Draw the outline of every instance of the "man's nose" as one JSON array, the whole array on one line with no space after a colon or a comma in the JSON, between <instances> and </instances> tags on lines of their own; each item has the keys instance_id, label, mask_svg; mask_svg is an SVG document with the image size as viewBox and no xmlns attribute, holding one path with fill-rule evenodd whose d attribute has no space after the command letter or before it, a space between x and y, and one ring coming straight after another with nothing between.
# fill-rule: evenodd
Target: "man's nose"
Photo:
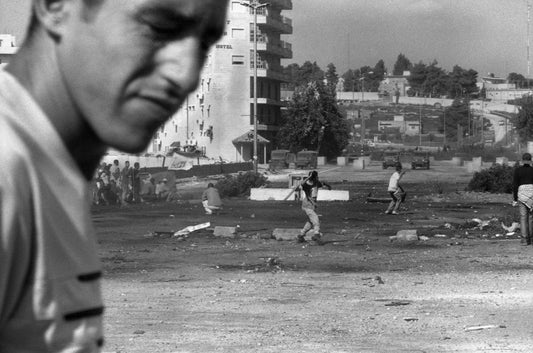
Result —
<instances>
[{"instance_id":1,"label":"man's nose","mask_svg":"<svg viewBox=\"0 0 533 353\"><path fill-rule=\"evenodd\" d=\"M204 62L204 58L199 38L194 37L183 38L178 41L172 42L163 47L156 56L156 61L160 75L172 85L171 89L177 92L172 93L178 96L192 92L197 87L201 70Z\"/></svg>"}]
</instances>

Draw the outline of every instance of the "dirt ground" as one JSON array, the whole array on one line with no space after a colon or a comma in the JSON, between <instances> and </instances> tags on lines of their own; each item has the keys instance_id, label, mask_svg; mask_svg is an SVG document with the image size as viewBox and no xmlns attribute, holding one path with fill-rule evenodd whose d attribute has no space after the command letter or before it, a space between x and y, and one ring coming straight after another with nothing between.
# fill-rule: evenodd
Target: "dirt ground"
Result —
<instances>
[{"instance_id":1,"label":"dirt ground","mask_svg":"<svg viewBox=\"0 0 533 353\"><path fill-rule=\"evenodd\" d=\"M206 184L206 180L188 181L178 185L184 201L177 203L148 203L122 208L109 206L94 208L93 216L99 236L101 255L105 268L104 293L106 304L106 352L383 352L531 352L533 348L533 247L521 247L517 234L510 234L501 227L518 220L517 210L510 205L511 195L490 195L462 192L472 175L463 168L440 163L427 170L409 170L403 179L409 197L399 216L383 214L386 203L366 202L368 196L383 197L391 170L383 171L378 163L356 172L349 167L324 166L319 175L336 189L350 191L351 200L347 202L322 202L319 207L325 242L324 246L268 239L275 228L300 228L306 219L297 202L253 201L242 199L226 199L224 209L219 215L205 216L198 197ZM209 221L210 228L190 233L187 238L149 236L153 231L170 232ZM408 243L389 240L398 230L416 229L423 240ZM214 237L214 226L238 226L240 230L235 239ZM288 185L286 173L270 175L273 187Z\"/></svg>"}]
</instances>

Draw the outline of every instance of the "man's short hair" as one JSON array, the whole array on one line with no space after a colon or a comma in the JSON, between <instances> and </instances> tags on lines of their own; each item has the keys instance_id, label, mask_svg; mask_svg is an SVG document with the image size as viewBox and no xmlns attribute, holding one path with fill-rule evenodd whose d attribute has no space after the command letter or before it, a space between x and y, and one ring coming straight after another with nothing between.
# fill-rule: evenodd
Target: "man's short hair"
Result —
<instances>
[{"instance_id":1,"label":"man's short hair","mask_svg":"<svg viewBox=\"0 0 533 353\"><path fill-rule=\"evenodd\" d=\"M532 156L531 154L526 152L526 154L525 152L522 156L522 160L525 161L530 161L532 160Z\"/></svg>"},{"instance_id":2,"label":"man's short hair","mask_svg":"<svg viewBox=\"0 0 533 353\"><path fill-rule=\"evenodd\" d=\"M402 170L402 164L401 163L397 163L395 166L395 169L398 170Z\"/></svg>"},{"instance_id":3,"label":"man's short hair","mask_svg":"<svg viewBox=\"0 0 533 353\"><path fill-rule=\"evenodd\" d=\"M210 188L210 187L214 187L214 184L212 183L208 183L207 187Z\"/></svg>"}]
</instances>

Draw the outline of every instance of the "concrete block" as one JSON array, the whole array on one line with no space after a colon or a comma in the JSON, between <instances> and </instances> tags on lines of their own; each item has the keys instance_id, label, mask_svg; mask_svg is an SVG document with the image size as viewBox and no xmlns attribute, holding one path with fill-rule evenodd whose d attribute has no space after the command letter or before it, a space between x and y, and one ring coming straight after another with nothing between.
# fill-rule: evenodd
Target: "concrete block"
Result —
<instances>
[{"instance_id":1,"label":"concrete block","mask_svg":"<svg viewBox=\"0 0 533 353\"><path fill-rule=\"evenodd\" d=\"M456 166L463 166L463 161L462 157L452 157L452 164Z\"/></svg>"},{"instance_id":2,"label":"concrete block","mask_svg":"<svg viewBox=\"0 0 533 353\"><path fill-rule=\"evenodd\" d=\"M354 170L364 170L366 165L366 161L364 159L356 158L358 159L354 159L352 165Z\"/></svg>"},{"instance_id":3,"label":"concrete block","mask_svg":"<svg viewBox=\"0 0 533 353\"><path fill-rule=\"evenodd\" d=\"M468 161L464 163L464 167L466 168L469 173L473 173L481 171L482 167L481 165L472 161Z\"/></svg>"},{"instance_id":4,"label":"concrete block","mask_svg":"<svg viewBox=\"0 0 533 353\"><path fill-rule=\"evenodd\" d=\"M237 227L219 226L215 226L214 231L214 236L226 238L235 238L237 235L238 230Z\"/></svg>"},{"instance_id":5,"label":"concrete block","mask_svg":"<svg viewBox=\"0 0 533 353\"><path fill-rule=\"evenodd\" d=\"M273 200L282 201L288 196L293 189L283 188L252 188L250 194L250 200L261 201ZM286 200L295 200L297 192L295 192Z\"/></svg>"},{"instance_id":6,"label":"concrete block","mask_svg":"<svg viewBox=\"0 0 533 353\"><path fill-rule=\"evenodd\" d=\"M390 236L389 239L391 241L403 241L408 242L417 241L419 240L418 236L417 231L416 229L411 229L407 230L399 230L395 236Z\"/></svg>"},{"instance_id":7,"label":"concrete block","mask_svg":"<svg viewBox=\"0 0 533 353\"><path fill-rule=\"evenodd\" d=\"M297 237L300 233L300 229L286 228L275 228L272 233L272 237L276 239L276 240L285 241L289 241L296 240Z\"/></svg>"},{"instance_id":8,"label":"concrete block","mask_svg":"<svg viewBox=\"0 0 533 353\"><path fill-rule=\"evenodd\" d=\"M496 157L495 165L496 164L498 164L504 166L508 165L509 162L507 157Z\"/></svg>"},{"instance_id":9,"label":"concrete block","mask_svg":"<svg viewBox=\"0 0 533 353\"><path fill-rule=\"evenodd\" d=\"M292 189L274 188L252 188L250 192L250 200L259 201L283 201L291 193ZM319 189L317 197L317 201L349 201L349 191L345 190L335 190ZM295 200L298 190L290 195L287 201L291 200Z\"/></svg>"},{"instance_id":10,"label":"concrete block","mask_svg":"<svg viewBox=\"0 0 533 353\"><path fill-rule=\"evenodd\" d=\"M345 190L334 190L320 189L318 190L317 199L319 201L349 201L349 191Z\"/></svg>"},{"instance_id":11,"label":"concrete block","mask_svg":"<svg viewBox=\"0 0 533 353\"><path fill-rule=\"evenodd\" d=\"M318 166L322 166L326 165L326 157L324 156L318 156L317 159L317 164Z\"/></svg>"},{"instance_id":12,"label":"concrete block","mask_svg":"<svg viewBox=\"0 0 533 353\"><path fill-rule=\"evenodd\" d=\"M348 158L346 157L337 157L337 165L340 166L346 166L348 162Z\"/></svg>"}]
</instances>

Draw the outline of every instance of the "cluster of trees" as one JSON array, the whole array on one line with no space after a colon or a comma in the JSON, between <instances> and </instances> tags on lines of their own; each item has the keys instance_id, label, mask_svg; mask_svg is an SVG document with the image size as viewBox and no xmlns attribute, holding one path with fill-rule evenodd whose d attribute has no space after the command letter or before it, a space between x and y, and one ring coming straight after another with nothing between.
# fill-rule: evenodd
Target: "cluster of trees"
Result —
<instances>
[{"instance_id":1,"label":"cluster of trees","mask_svg":"<svg viewBox=\"0 0 533 353\"><path fill-rule=\"evenodd\" d=\"M305 149L318 151L320 155L330 158L339 155L348 142L350 128L346 117L339 111L336 100L334 87L320 80L306 83L296 87L293 97L282 117L282 125L277 135L277 145L281 148L297 151Z\"/></svg>"},{"instance_id":2,"label":"cluster of trees","mask_svg":"<svg viewBox=\"0 0 533 353\"><path fill-rule=\"evenodd\" d=\"M466 97L471 97L479 93L476 85L478 73L472 69L465 69L456 64L450 73L439 66L436 60L428 64L421 62L414 64L404 55L400 53L393 67L392 75L403 75L406 70L411 73L407 78L410 88L408 95L424 97L440 97L444 96L449 98ZM349 69L340 76L343 80L343 86L338 88L339 76L333 63L328 64L326 71L322 70L317 64L307 61L301 66L295 63L284 68L284 72L289 79L287 87L292 90L298 86L312 81L327 80L328 85L334 85L337 90L348 91L370 91L377 92L380 84L387 75L387 71L383 60L379 60L374 66L365 66L355 69ZM517 76L513 78L525 84L522 78Z\"/></svg>"}]
</instances>

